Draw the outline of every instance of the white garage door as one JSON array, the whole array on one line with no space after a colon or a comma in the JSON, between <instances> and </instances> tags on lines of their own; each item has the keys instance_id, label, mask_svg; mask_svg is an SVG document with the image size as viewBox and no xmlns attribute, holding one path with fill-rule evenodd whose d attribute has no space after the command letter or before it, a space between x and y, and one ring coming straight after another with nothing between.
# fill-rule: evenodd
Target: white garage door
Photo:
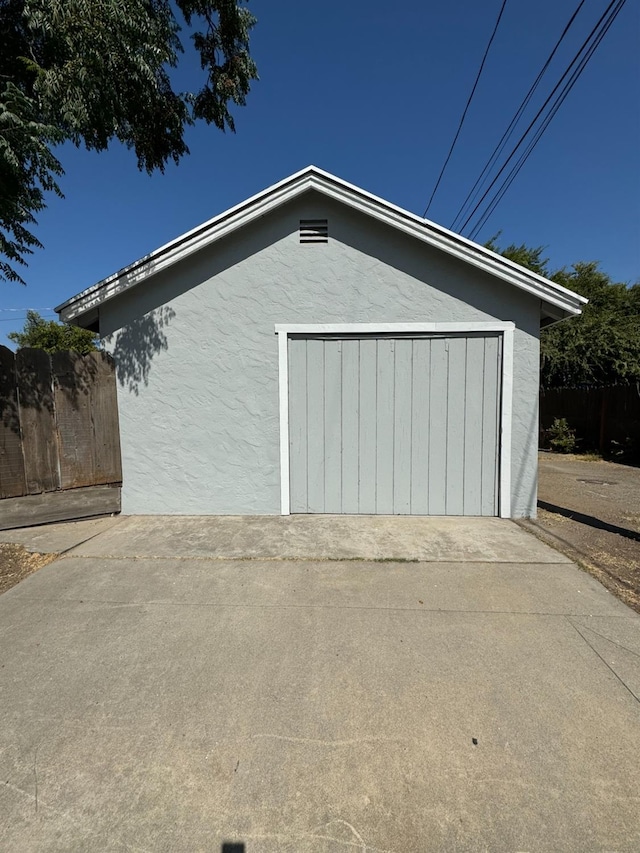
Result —
<instances>
[{"instance_id":1,"label":"white garage door","mask_svg":"<svg viewBox=\"0 0 640 853\"><path fill-rule=\"evenodd\" d=\"M288 340L289 386L290 503L292 513L406 514L498 516L499 442L502 335L483 333L458 335L329 336L291 335Z\"/></svg>"}]
</instances>

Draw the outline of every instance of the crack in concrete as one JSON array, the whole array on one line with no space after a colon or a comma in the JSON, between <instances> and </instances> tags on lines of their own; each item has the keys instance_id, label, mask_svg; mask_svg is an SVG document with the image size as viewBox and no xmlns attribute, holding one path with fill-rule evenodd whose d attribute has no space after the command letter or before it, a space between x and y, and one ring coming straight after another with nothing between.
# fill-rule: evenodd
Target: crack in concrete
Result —
<instances>
[{"instance_id":1,"label":"crack in concrete","mask_svg":"<svg viewBox=\"0 0 640 853\"><path fill-rule=\"evenodd\" d=\"M402 557L369 557L303 556L299 555L281 556L257 555L253 556L233 555L166 555L136 554L130 555L69 553L69 549L60 553L60 559L72 559L126 561L137 561L212 562L247 563L255 562L300 563L338 563L351 562L364 563L414 565L428 566L432 564L443 565L454 565L458 564L510 566L516 571L523 566L572 566L572 560L568 558L551 561L524 561L502 560L489 556L478 559L426 559Z\"/></svg>"},{"instance_id":2,"label":"crack in concrete","mask_svg":"<svg viewBox=\"0 0 640 853\"><path fill-rule=\"evenodd\" d=\"M406 612L430 614L496 615L529 616L535 617L584 618L598 617L611 619L630 620L635 618L635 614L612 616L608 614L553 612L509 610L491 610L415 607L359 605L287 604L274 603L267 604L204 602L181 602L156 600L132 602L105 599L41 598L23 595L21 600L33 602L50 602L91 605L101 605L126 608L155 607L235 608L258 609L299 609L354 610L384 612Z\"/></svg>"},{"instance_id":3,"label":"crack in concrete","mask_svg":"<svg viewBox=\"0 0 640 853\"><path fill-rule=\"evenodd\" d=\"M582 628L612 644L625 651L639 658L640 658L640 653L635 651L624 645L600 633L589 626L581 623Z\"/></svg>"},{"instance_id":4,"label":"crack in concrete","mask_svg":"<svg viewBox=\"0 0 640 853\"><path fill-rule=\"evenodd\" d=\"M568 616L566 618L569 623L594 653L614 676L631 696L640 704L640 699L626 683L622 678L605 659L589 641Z\"/></svg>"},{"instance_id":5,"label":"crack in concrete","mask_svg":"<svg viewBox=\"0 0 640 853\"><path fill-rule=\"evenodd\" d=\"M258 733L251 735L252 738L271 739L289 742L334 747L351 746L372 743L404 743L413 742L412 740L402 737L372 737L356 738L340 740L330 740L269 734Z\"/></svg>"}]
</instances>

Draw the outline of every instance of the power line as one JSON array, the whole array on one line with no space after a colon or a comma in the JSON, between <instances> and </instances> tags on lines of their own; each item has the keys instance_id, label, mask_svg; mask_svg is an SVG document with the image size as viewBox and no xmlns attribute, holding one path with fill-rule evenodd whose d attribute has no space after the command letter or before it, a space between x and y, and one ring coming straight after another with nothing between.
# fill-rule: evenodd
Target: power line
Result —
<instances>
[{"instance_id":1,"label":"power line","mask_svg":"<svg viewBox=\"0 0 640 853\"><path fill-rule=\"evenodd\" d=\"M468 111L484 68L487 57L501 20L507 1L503 0L493 31L489 40L482 59L479 70L460 120L457 130L450 148L426 207L423 216L426 217L450 159L458 139Z\"/></svg>"},{"instance_id":2,"label":"power line","mask_svg":"<svg viewBox=\"0 0 640 853\"><path fill-rule=\"evenodd\" d=\"M470 202L473 203L486 176L502 153L513 133L518 122L529 104L543 77L561 44L575 20L586 0L580 0L579 4L573 13L544 64L512 119L492 153L475 183L463 202L450 227L454 230L457 222L464 214Z\"/></svg>"},{"instance_id":3,"label":"power line","mask_svg":"<svg viewBox=\"0 0 640 853\"><path fill-rule=\"evenodd\" d=\"M536 146L539 140L562 104L609 29L624 4L625 0L618 0L619 5L615 8L581 61L579 67L575 70L538 130L519 159L506 178L487 209L473 230L469 238L474 239L506 193L517 175Z\"/></svg>"},{"instance_id":4,"label":"power line","mask_svg":"<svg viewBox=\"0 0 640 853\"><path fill-rule=\"evenodd\" d=\"M552 91L543 104L494 178L461 227L461 232L465 229L515 155L558 90L570 74L570 80L552 106L549 114L543 121L543 127L532 146L527 150L526 155L520 166L522 166L564 99L573 86L622 7L627 0L611 0L609 5L589 34ZM579 67L572 71L573 67L577 62ZM581 56L586 50L586 56Z\"/></svg>"},{"instance_id":5,"label":"power line","mask_svg":"<svg viewBox=\"0 0 640 853\"><path fill-rule=\"evenodd\" d=\"M474 239L498 205L535 148L545 131L571 91L604 37L620 12L627 0L613 0L594 28L576 56L576 59L587 43L608 13L608 17L574 70L537 130L518 160L504 180L486 209L469 235L470 239ZM481 200L482 201L493 185L495 179ZM564 80L565 72L558 85ZM511 156L515 155L516 147ZM477 210L479 203L473 211ZM465 223L464 228L471 217ZM611 12L608 11L615 6Z\"/></svg>"},{"instance_id":6,"label":"power line","mask_svg":"<svg viewBox=\"0 0 640 853\"><path fill-rule=\"evenodd\" d=\"M613 7L618 3L623 4L626 0L611 0L611 2L585 40L577 53L544 103L521 137L509 156L483 195L463 224L461 230L464 230L505 169L520 147L560 87L576 62L582 62L580 56L587 48L594 36ZM545 129L549 122L545 118L542 122L546 121ZM571 75L574 80L575 70ZM592 50L587 59L592 55ZM585 67L583 64L580 71Z\"/></svg>"}]
</instances>

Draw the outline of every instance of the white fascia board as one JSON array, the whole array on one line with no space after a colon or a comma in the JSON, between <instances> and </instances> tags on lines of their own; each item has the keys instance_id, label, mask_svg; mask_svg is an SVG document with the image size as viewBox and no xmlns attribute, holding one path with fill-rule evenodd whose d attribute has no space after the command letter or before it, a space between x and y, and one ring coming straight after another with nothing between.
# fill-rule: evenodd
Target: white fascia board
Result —
<instances>
[{"instance_id":1,"label":"white fascia board","mask_svg":"<svg viewBox=\"0 0 640 853\"><path fill-rule=\"evenodd\" d=\"M279 335L286 334L337 334L390 334L431 333L502 332L515 329L515 324L510 321L503 322L499 321L479 322L464 321L460 322L395 323L365 323L343 324L275 324L275 333Z\"/></svg>"},{"instance_id":2,"label":"white fascia board","mask_svg":"<svg viewBox=\"0 0 640 853\"><path fill-rule=\"evenodd\" d=\"M314 189L362 213L369 215L446 253L510 283L571 315L579 314L586 299L438 225L413 214L311 165L222 213L99 283L63 303L55 309L65 321L72 320L123 291L139 283L288 202L309 189Z\"/></svg>"}]
</instances>

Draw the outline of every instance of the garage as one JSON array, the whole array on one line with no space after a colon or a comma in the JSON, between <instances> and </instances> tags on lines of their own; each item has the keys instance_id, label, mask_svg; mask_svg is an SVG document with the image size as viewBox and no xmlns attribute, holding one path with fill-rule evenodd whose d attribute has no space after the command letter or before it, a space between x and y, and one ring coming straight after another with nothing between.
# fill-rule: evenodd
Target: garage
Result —
<instances>
[{"instance_id":1,"label":"garage","mask_svg":"<svg viewBox=\"0 0 640 853\"><path fill-rule=\"evenodd\" d=\"M585 299L493 252L312 165L219 214L57 306L61 319L98 331L115 363L123 472L122 511L126 514L208 515L343 514L527 517L536 513L540 328L578 314Z\"/></svg>"},{"instance_id":2,"label":"garage","mask_svg":"<svg viewBox=\"0 0 640 853\"><path fill-rule=\"evenodd\" d=\"M289 477L289 512L296 513L499 516L504 332L510 329L451 332L405 331L334 333L277 329L286 338Z\"/></svg>"}]
</instances>

